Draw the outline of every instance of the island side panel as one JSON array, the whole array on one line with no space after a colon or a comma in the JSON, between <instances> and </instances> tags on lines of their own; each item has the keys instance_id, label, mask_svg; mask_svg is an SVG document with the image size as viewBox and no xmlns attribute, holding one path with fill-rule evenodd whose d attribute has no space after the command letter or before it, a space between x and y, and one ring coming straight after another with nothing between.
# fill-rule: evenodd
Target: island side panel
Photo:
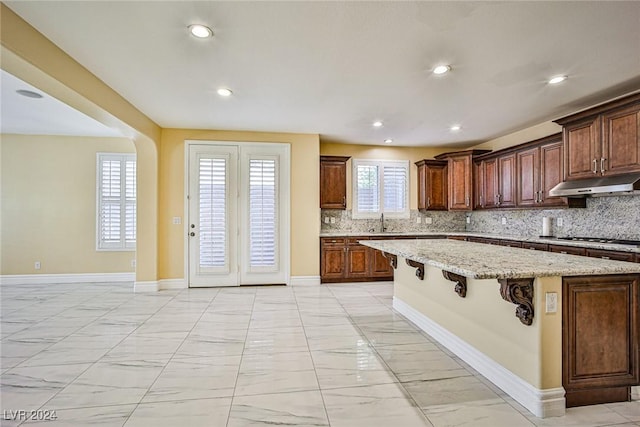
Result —
<instances>
[{"instance_id":1,"label":"island side panel","mask_svg":"<svg viewBox=\"0 0 640 427\"><path fill-rule=\"evenodd\" d=\"M454 290L454 283L445 279L440 269L427 265L424 280L416 278L414 268L407 266L403 259L399 259L394 281L394 305L401 301L479 351L539 391L553 390L555 410L550 413L546 410L531 410L545 416L561 415L564 411L564 392L562 388L562 350L561 277L536 278L534 282L534 303L535 315L531 326L523 325L515 315L516 306L503 300L500 295L500 286L496 279L479 280L467 278L467 297L461 298ZM545 292L556 292L558 299L558 312L545 314Z\"/></svg>"}]
</instances>

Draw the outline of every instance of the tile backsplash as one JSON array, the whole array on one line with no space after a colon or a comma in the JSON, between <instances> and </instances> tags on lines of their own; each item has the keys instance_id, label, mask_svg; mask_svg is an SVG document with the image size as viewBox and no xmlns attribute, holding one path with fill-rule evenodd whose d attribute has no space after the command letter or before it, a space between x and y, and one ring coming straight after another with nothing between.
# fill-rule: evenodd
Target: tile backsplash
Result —
<instances>
[{"instance_id":1,"label":"tile backsplash","mask_svg":"<svg viewBox=\"0 0 640 427\"><path fill-rule=\"evenodd\" d=\"M441 211L431 211L425 214L416 210L411 210L409 219L397 219L385 218L385 223L386 231L391 232L430 232L461 231L465 230L465 213ZM321 233L338 232L350 232L355 233L380 232L380 219L352 219L352 210L343 210L321 209ZM416 222L419 217L421 219L421 223ZM427 223L429 217L432 223ZM324 222L328 217L329 223ZM331 223L332 218L335 223Z\"/></svg>"},{"instance_id":2,"label":"tile backsplash","mask_svg":"<svg viewBox=\"0 0 640 427\"><path fill-rule=\"evenodd\" d=\"M557 237L580 236L640 240L640 195L627 196L597 197L587 198L587 208L560 209L493 210L466 212L431 211L427 213L412 210L409 219L385 219L385 225L390 232L432 232L465 231L513 236L535 237L541 235L543 217L552 217L552 234ZM380 219L353 219L351 210L338 210L322 209L321 214L321 233L336 232L362 233L380 231ZM465 224L467 215L470 219L470 224ZM417 223L417 217L421 217L421 223ZM431 224L427 224L427 218L431 218ZM330 223L324 222L327 217ZM502 224L503 217L506 223Z\"/></svg>"},{"instance_id":3,"label":"tile backsplash","mask_svg":"<svg viewBox=\"0 0 640 427\"><path fill-rule=\"evenodd\" d=\"M470 222L467 226L467 231L507 235L532 237L539 236L542 232L543 217L552 217L552 234L558 237L579 236L640 240L640 196L631 196L615 196L587 198L587 207L570 209L493 210L487 211L474 211L466 214L470 217ZM507 224L501 224L504 217ZM558 225L561 218L562 226Z\"/></svg>"}]
</instances>

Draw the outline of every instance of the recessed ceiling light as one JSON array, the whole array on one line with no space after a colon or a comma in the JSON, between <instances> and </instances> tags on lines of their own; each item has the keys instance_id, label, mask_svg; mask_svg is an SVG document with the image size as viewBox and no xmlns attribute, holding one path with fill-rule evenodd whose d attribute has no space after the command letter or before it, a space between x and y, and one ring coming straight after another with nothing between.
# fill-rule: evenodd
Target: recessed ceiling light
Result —
<instances>
[{"instance_id":1,"label":"recessed ceiling light","mask_svg":"<svg viewBox=\"0 0 640 427\"><path fill-rule=\"evenodd\" d=\"M555 76L551 78L548 82L550 84L556 84L560 83L564 81L569 77L565 75L558 75L560 76Z\"/></svg>"},{"instance_id":2,"label":"recessed ceiling light","mask_svg":"<svg viewBox=\"0 0 640 427\"><path fill-rule=\"evenodd\" d=\"M16 90L17 93L26 97L38 99L41 98L43 98L43 95L39 93L33 91L21 89L20 90Z\"/></svg>"},{"instance_id":3,"label":"recessed ceiling light","mask_svg":"<svg viewBox=\"0 0 640 427\"><path fill-rule=\"evenodd\" d=\"M220 88L216 91L219 95L224 97L228 97L232 95L232 91L230 89L226 88Z\"/></svg>"},{"instance_id":4,"label":"recessed ceiling light","mask_svg":"<svg viewBox=\"0 0 640 427\"><path fill-rule=\"evenodd\" d=\"M383 125L384 124L380 121L376 121L371 124L375 127L382 127Z\"/></svg>"},{"instance_id":5,"label":"recessed ceiling light","mask_svg":"<svg viewBox=\"0 0 640 427\"><path fill-rule=\"evenodd\" d=\"M444 74L451 70L451 67L448 65L439 65L434 68L433 71L434 74L439 75Z\"/></svg>"},{"instance_id":6,"label":"recessed ceiling light","mask_svg":"<svg viewBox=\"0 0 640 427\"><path fill-rule=\"evenodd\" d=\"M452 125L450 128L451 131L455 132L461 130L461 126L459 125Z\"/></svg>"},{"instance_id":7,"label":"recessed ceiling light","mask_svg":"<svg viewBox=\"0 0 640 427\"><path fill-rule=\"evenodd\" d=\"M385 139L384 142L385 144L389 144L393 143L393 139Z\"/></svg>"},{"instance_id":8,"label":"recessed ceiling light","mask_svg":"<svg viewBox=\"0 0 640 427\"><path fill-rule=\"evenodd\" d=\"M201 38L208 38L213 36L213 32L209 27L199 24L193 24L188 27L190 32L194 37Z\"/></svg>"}]
</instances>

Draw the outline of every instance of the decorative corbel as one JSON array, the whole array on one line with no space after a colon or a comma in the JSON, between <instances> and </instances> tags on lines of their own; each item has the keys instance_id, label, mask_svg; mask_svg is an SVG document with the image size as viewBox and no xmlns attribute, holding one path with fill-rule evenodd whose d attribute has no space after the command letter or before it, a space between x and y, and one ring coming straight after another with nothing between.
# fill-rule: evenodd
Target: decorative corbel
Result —
<instances>
[{"instance_id":1,"label":"decorative corbel","mask_svg":"<svg viewBox=\"0 0 640 427\"><path fill-rule=\"evenodd\" d=\"M393 254L389 253L383 251L382 253L384 257L388 259L390 264L391 265L393 269L397 269L397 256Z\"/></svg>"},{"instance_id":2,"label":"decorative corbel","mask_svg":"<svg viewBox=\"0 0 640 427\"><path fill-rule=\"evenodd\" d=\"M408 259L406 259L406 263L411 267L416 268L416 273L415 271L416 277L418 277L420 280L424 280L425 271L425 267L423 263L421 263Z\"/></svg>"},{"instance_id":3,"label":"decorative corbel","mask_svg":"<svg viewBox=\"0 0 640 427\"><path fill-rule=\"evenodd\" d=\"M465 298L467 290L467 284L466 277L445 270L441 270L445 279L452 281L456 283L454 289L454 290L460 297Z\"/></svg>"},{"instance_id":4,"label":"decorative corbel","mask_svg":"<svg viewBox=\"0 0 640 427\"><path fill-rule=\"evenodd\" d=\"M524 325L531 325L533 321L534 315L533 299L534 295L534 288L533 286L534 278L521 278L519 279L497 279L501 286L500 291L502 298L506 301L517 305L515 314Z\"/></svg>"}]
</instances>

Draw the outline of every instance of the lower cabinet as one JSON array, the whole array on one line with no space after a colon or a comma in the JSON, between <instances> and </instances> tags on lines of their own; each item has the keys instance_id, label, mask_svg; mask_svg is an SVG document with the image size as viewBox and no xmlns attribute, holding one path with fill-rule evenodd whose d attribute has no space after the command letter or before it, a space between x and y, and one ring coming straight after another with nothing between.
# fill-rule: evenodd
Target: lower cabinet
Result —
<instances>
[{"instance_id":1,"label":"lower cabinet","mask_svg":"<svg viewBox=\"0 0 640 427\"><path fill-rule=\"evenodd\" d=\"M321 283L372 281L384 281L393 280L393 270L388 259L379 251L356 243L369 238L348 237L350 238L320 238L320 244L321 258L320 256ZM375 237L379 240L384 240L384 238Z\"/></svg>"},{"instance_id":2,"label":"lower cabinet","mask_svg":"<svg viewBox=\"0 0 640 427\"><path fill-rule=\"evenodd\" d=\"M640 274L622 275L572 277L563 277L563 367L563 386L566 391L566 406L570 407L630 400L630 386L640 385L638 334L638 298Z\"/></svg>"}]
</instances>

